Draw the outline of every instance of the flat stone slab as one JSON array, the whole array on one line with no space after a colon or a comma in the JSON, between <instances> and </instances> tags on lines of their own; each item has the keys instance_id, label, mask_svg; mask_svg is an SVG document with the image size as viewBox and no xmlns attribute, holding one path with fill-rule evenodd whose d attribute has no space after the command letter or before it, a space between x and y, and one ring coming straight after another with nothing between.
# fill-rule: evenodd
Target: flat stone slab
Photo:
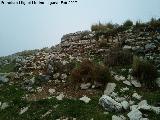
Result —
<instances>
[{"instance_id":1,"label":"flat stone slab","mask_svg":"<svg viewBox=\"0 0 160 120\"><path fill-rule=\"evenodd\" d=\"M86 103L90 103L88 102L92 99L88 98L90 97L84 96L80 98L80 100Z\"/></svg>"},{"instance_id":2,"label":"flat stone slab","mask_svg":"<svg viewBox=\"0 0 160 120\"><path fill-rule=\"evenodd\" d=\"M114 83L108 83L105 90L104 91L104 95L109 95L115 90L116 86L116 84Z\"/></svg>"},{"instance_id":3,"label":"flat stone slab","mask_svg":"<svg viewBox=\"0 0 160 120\"><path fill-rule=\"evenodd\" d=\"M134 85L134 87L140 88L141 87L141 83L139 81L135 80L131 80L132 85Z\"/></svg>"}]
</instances>

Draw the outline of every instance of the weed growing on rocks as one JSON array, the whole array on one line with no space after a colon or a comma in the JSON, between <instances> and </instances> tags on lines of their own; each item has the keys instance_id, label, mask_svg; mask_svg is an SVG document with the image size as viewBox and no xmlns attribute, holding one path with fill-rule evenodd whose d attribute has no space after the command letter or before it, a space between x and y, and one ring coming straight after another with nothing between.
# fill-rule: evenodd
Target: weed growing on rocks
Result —
<instances>
[{"instance_id":1,"label":"weed growing on rocks","mask_svg":"<svg viewBox=\"0 0 160 120\"><path fill-rule=\"evenodd\" d=\"M157 76L157 71L155 66L148 61L143 59L137 58L139 57L134 56L133 61L133 66L132 64L133 70L133 76L137 78L140 82L144 84L146 87L151 88L155 87L155 80Z\"/></svg>"}]
</instances>

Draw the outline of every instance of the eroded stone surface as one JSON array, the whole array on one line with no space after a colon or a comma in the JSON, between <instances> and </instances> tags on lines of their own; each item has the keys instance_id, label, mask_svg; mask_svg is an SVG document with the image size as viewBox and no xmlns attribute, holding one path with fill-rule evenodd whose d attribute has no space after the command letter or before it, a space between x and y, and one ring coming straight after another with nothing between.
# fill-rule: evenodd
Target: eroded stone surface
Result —
<instances>
[{"instance_id":1,"label":"eroded stone surface","mask_svg":"<svg viewBox=\"0 0 160 120\"><path fill-rule=\"evenodd\" d=\"M108 83L105 90L104 91L104 95L109 95L115 90L116 84L114 83Z\"/></svg>"},{"instance_id":2,"label":"eroded stone surface","mask_svg":"<svg viewBox=\"0 0 160 120\"><path fill-rule=\"evenodd\" d=\"M99 104L103 106L105 110L110 111L114 111L118 112L122 110L122 105L110 97L105 95L103 95L99 100Z\"/></svg>"},{"instance_id":3,"label":"eroded stone surface","mask_svg":"<svg viewBox=\"0 0 160 120\"><path fill-rule=\"evenodd\" d=\"M130 120L140 120L142 118L142 114L139 110L135 109L136 110L133 110L126 115L128 116Z\"/></svg>"}]
</instances>

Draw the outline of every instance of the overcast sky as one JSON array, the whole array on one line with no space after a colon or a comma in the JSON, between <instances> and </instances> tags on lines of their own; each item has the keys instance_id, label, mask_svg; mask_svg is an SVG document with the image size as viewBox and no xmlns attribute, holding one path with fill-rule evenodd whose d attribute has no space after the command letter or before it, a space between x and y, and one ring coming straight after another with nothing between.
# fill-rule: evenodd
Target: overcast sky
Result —
<instances>
[{"instance_id":1,"label":"overcast sky","mask_svg":"<svg viewBox=\"0 0 160 120\"><path fill-rule=\"evenodd\" d=\"M103 23L107 22L118 23L123 23L126 19L130 19L134 21L138 20L147 21L152 17L159 18L160 16L160 0L77 0L79 3L71 3L67 5L63 5L59 4L50 6L47 4L45 5L4 5L0 4L0 56L7 55L20 51L25 50L41 48L46 47L50 47L60 42L62 35L67 33L74 32L82 30L90 30L91 25L100 21ZM46 3L50 2L46 0L42 0ZM23 0L27 2L30 0ZM50 0L55 2L56 0ZM6 1L8 0L3 0ZM17 0L12 0L15 1Z\"/></svg>"}]
</instances>

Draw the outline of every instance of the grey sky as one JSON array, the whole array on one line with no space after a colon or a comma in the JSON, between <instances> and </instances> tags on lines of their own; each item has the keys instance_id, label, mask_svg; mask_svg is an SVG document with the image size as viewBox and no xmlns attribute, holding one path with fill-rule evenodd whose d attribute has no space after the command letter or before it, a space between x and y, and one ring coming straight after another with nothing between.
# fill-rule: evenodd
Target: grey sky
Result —
<instances>
[{"instance_id":1,"label":"grey sky","mask_svg":"<svg viewBox=\"0 0 160 120\"><path fill-rule=\"evenodd\" d=\"M79 3L75 3L66 5L51 5L53 6L45 5L1 5L0 3L0 56L4 55L8 55L19 51L38 48L49 47L56 44L60 42L61 35L68 33L83 30L89 30L91 25L100 21L105 22L121 23L127 19L136 20L148 21L152 17L160 18L160 0L77 0ZM50 1L44 0L47 4ZM59 0L50 0L53 1L61 1ZM30 1L26 0L24 1Z\"/></svg>"}]
</instances>

